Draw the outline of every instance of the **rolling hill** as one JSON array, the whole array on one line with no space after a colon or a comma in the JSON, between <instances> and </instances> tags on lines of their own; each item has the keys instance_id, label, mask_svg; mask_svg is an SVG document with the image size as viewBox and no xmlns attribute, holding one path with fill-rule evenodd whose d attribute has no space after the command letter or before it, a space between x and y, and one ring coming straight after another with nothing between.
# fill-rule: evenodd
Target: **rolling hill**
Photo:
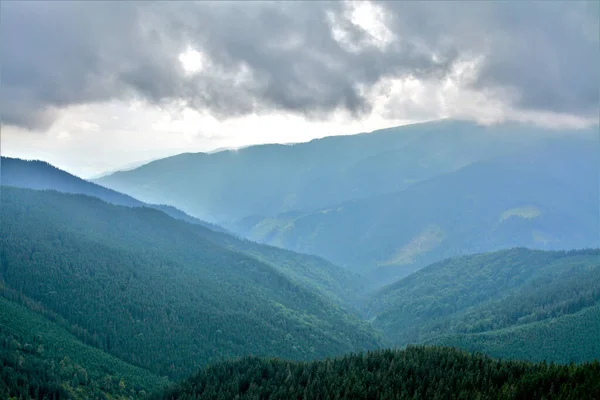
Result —
<instances>
[{"instance_id":1,"label":"rolling hill","mask_svg":"<svg viewBox=\"0 0 600 400\"><path fill-rule=\"evenodd\" d=\"M586 250L563 252L549 252L520 249L502 251L454 258L433 264L381 290L374 295L367 309L374 326L382 330L388 338L398 345L422 342L457 346L505 358L517 358L539 361L567 362L600 359L600 250Z\"/></svg>"},{"instance_id":2,"label":"rolling hill","mask_svg":"<svg viewBox=\"0 0 600 400\"><path fill-rule=\"evenodd\" d=\"M68 321L73 334L83 341L135 365L147 368L155 373L179 378L208 363L249 354L306 359L377 347L381 343L378 334L366 324L318 290L293 279L270 263L216 243L203 237L209 232L206 228L174 219L157 210L141 207L130 208L112 205L92 197L8 187L2 188L1 260L0 276L6 287L38 303Z\"/></svg>"}]
</instances>

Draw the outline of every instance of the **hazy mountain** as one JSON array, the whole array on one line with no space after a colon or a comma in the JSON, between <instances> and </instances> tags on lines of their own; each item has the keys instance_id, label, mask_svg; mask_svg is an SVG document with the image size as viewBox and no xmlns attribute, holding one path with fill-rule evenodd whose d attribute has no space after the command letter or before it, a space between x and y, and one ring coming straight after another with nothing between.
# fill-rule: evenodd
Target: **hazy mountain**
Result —
<instances>
[{"instance_id":1,"label":"hazy mountain","mask_svg":"<svg viewBox=\"0 0 600 400\"><path fill-rule=\"evenodd\" d=\"M77 193L97 197L107 202L120 205L132 207L136 207L145 205L144 203L132 197L87 181L55 167L47 162L36 160L25 160L7 157L1 157L0 162L0 183L5 186L11 186L41 190L46 189L50 189L68 193Z\"/></svg>"},{"instance_id":2,"label":"hazy mountain","mask_svg":"<svg viewBox=\"0 0 600 400\"><path fill-rule=\"evenodd\" d=\"M239 224L238 232L254 240L322 256L334 262L371 275L385 282L403 276L430 263L452 256L522 246L543 249L566 249L598 246L600 235L597 178L600 155L597 141L575 138L569 138L529 147L511 154L473 163L456 171L440 175L398 192L340 204L313 212L282 214L274 218L249 218Z\"/></svg>"},{"instance_id":3,"label":"hazy mountain","mask_svg":"<svg viewBox=\"0 0 600 400\"><path fill-rule=\"evenodd\" d=\"M546 399L593 399L595 394L600 392L600 364L596 362L579 365L554 365L499 361L477 354L470 354L448 348L412 347L402 350L384 350L306 363L297 363L281 360L250 358L222 363L209 367L163 393L155 395L154 399L182 400L195 399L238 399L242 400L259 399L285 400L290 399L375 399L379 400L408 399Z\"/></svg>"},{"instance_id":4,"label":"hazy mountain","mask_svg":"<svg viewBox=\"0 0 600 400\"><path fill-rule=\"evenodd\" d=\"M36 160L24 160L6 157L1 157L0 164L0 183L3 185L40 190L49 189L67 193L82 194L96 197L110 203L130 207L138 207L143 206L158 209L177 219L206 226L214 230L224 230L222 228L190 216L172 206L161 204L147 204L129 196L85 180L55 167L47 162Z\"/></svg>"},{"instance_id":5,"label":"hazy mountain","mask_svg":"<svg viewBox=\"0 0 600 400\"><path fill-rule=\"evenodd\" d=\"M564 252L548 252L523 249L514 249L504 251L453 258L429 266L378 292L372 299L368 309L373 325L379 328L398 345L420 342L448 344L485 352L498 357L561 362L592 360L600 357L600 314L600 250L588 250Z\"/></svg>"},{"instance_id":6,"label":"hazy mountain","mask_svg":"<svg viewBox=\"0 0 600 400\"><path fill-rule=\"evenodd\" d=\"M351 200L361 199L402 190L419 181L452 171L478 160L487 159L544 139L548 136L564 134L531 127L512 124L484 127L468 122L444 120L434 122L398 127L358 135L328 137L294 145L263 145L209 154L183 154L155 161L129 171L118 172L96 180L96 182L148 202L171 204L195 216L233 228L237 220L251 216L272 216L289 211L309 211Z\"/></svg>"},{"instance_id":7,"label":"hazy mountain","mask_svg":"<svg viewBox=\"0 0 600 400\"><path fill-rule=\"evenodd\" d=\"M2 190L2 218L0 241L2 247L0 276L7 288L40 303L66 320L79 338L124 360L163 375L180 377L207 363L248 354L267 355L298 359L305 359L376 347L379 343L378 336L369 326L309 285L296 281L267 262L215 243L205 237L207 228L174 219L159 211L143 207L130 208L108 204L96 198L55 192L13 188L4 186Z\"/></svg>"}]
</instances>

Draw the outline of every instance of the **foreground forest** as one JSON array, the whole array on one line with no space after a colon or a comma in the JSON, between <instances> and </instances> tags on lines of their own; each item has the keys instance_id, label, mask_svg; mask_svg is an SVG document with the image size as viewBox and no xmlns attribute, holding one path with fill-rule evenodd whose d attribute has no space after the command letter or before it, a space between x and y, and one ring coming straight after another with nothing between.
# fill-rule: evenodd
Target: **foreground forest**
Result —
<instances>
[{"instance_id":1,"label":"foreground forest","mask_svg":"<svg viewBox=\"0 0 600 400\"><path fill-rule=\"evenodd\" d=\"M370 399L375 400L418 399L596 399L600 394L600 365L598 361L576 365L562 365L495 360L479 354L471 354L450 348L436 347L411 347L404 350L382 350L307 363L298 363L273 359L246 358L238 361L231 361L208 367L196 375L153 398L173 400L197 399L216 400L239 399L269 399L273 400L304 399Z\"/></svg>"}]
</instances>

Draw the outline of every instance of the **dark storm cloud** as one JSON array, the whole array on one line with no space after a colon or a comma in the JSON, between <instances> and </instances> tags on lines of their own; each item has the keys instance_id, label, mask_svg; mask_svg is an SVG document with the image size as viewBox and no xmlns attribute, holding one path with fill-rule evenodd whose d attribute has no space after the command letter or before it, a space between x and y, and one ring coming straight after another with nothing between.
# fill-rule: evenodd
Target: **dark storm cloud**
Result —
<instances>
[{"instance_id":1,"label":"dark storm cloud","mask_svg":"<svg viewBox=\"0 0 600 400\"><path fill-rule=\"evenodd\" d=\"M386 47L371 45L369 34L348 21L345 5L338 2L224 3L74 2L1 2L2 80L0 106L3 122L30 128L46 127L52 120L54 111L69 105L139 97L155 103L178 101L223 117L274 110L286 110L320 118L340 107L356 114L370 110L372 99L363 91L384 78L410 76L432 80L445 78L456 61L483 56L480 70L471 87L492 92L509 90L517 97L509 99L518 107L586 115L598 109L598 89L600 58L597 3L445 2L382 2L386 25L396 38ZM186 75L177 57L190 45L206 54L210 64L197 75ZM345 41L336 40L331 25L344 32Z\"/></svg>"},{"instance_id":2,"label":"dark storm cloud","mask_svg":"<svg viewBox=\"0 0 600 400\"><path fill-rule=\"evenodd\" d=\"M383 2L390 17L390 26L399 36L419 40L432 49L453 48L461 54L474 56L483 55L479 71L471 87L479 90L512 92L516 96L513 100L515 106L524 109L570 113L582 115L598 114L600 86L600 31L599 25L600 11L598 2L569 2L547 1L531 2L503 1L481 2L434 2L430 3L404 2Z\"/></svg>"}]
</instances>

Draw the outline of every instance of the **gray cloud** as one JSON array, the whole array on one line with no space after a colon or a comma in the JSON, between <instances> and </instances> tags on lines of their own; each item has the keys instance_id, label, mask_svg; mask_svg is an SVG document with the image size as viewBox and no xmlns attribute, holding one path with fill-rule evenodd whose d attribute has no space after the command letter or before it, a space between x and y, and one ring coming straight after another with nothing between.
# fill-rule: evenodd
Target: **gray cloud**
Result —
<instances>
[{"instance_id":1,"label":"gray cloud","mask_svg":"<svg viewBox=\"0 0 600 400\"><path fill-rule=\"evenodd\" d=\"M508 100L520 108L585 115L598 111L600 52L598 38L599 3L519 2L383 2L385 23L396 39L383 48L370 44L369 34L348 20L345 4L337 2L272 2L256 3L160 2L2 2L0 32L2 43L2 91L0 95L0 110L3 122L30 128L45 128L52 122L55 112L65 106L129 98L142 98L153 103L180 102L222 117L275 110L286 110L321 119L340 107L358 115L371 109L373 100L365 89L385 79L411 76L431 81L444 79L457 61L482 57L480 69L470 88L495 93L514 93ZM196 75L186 75L177 58L189 44L207 55L208 66ZM331 25L344 33L345 40L337 40Z\"/></svg>"}]
</instances>

